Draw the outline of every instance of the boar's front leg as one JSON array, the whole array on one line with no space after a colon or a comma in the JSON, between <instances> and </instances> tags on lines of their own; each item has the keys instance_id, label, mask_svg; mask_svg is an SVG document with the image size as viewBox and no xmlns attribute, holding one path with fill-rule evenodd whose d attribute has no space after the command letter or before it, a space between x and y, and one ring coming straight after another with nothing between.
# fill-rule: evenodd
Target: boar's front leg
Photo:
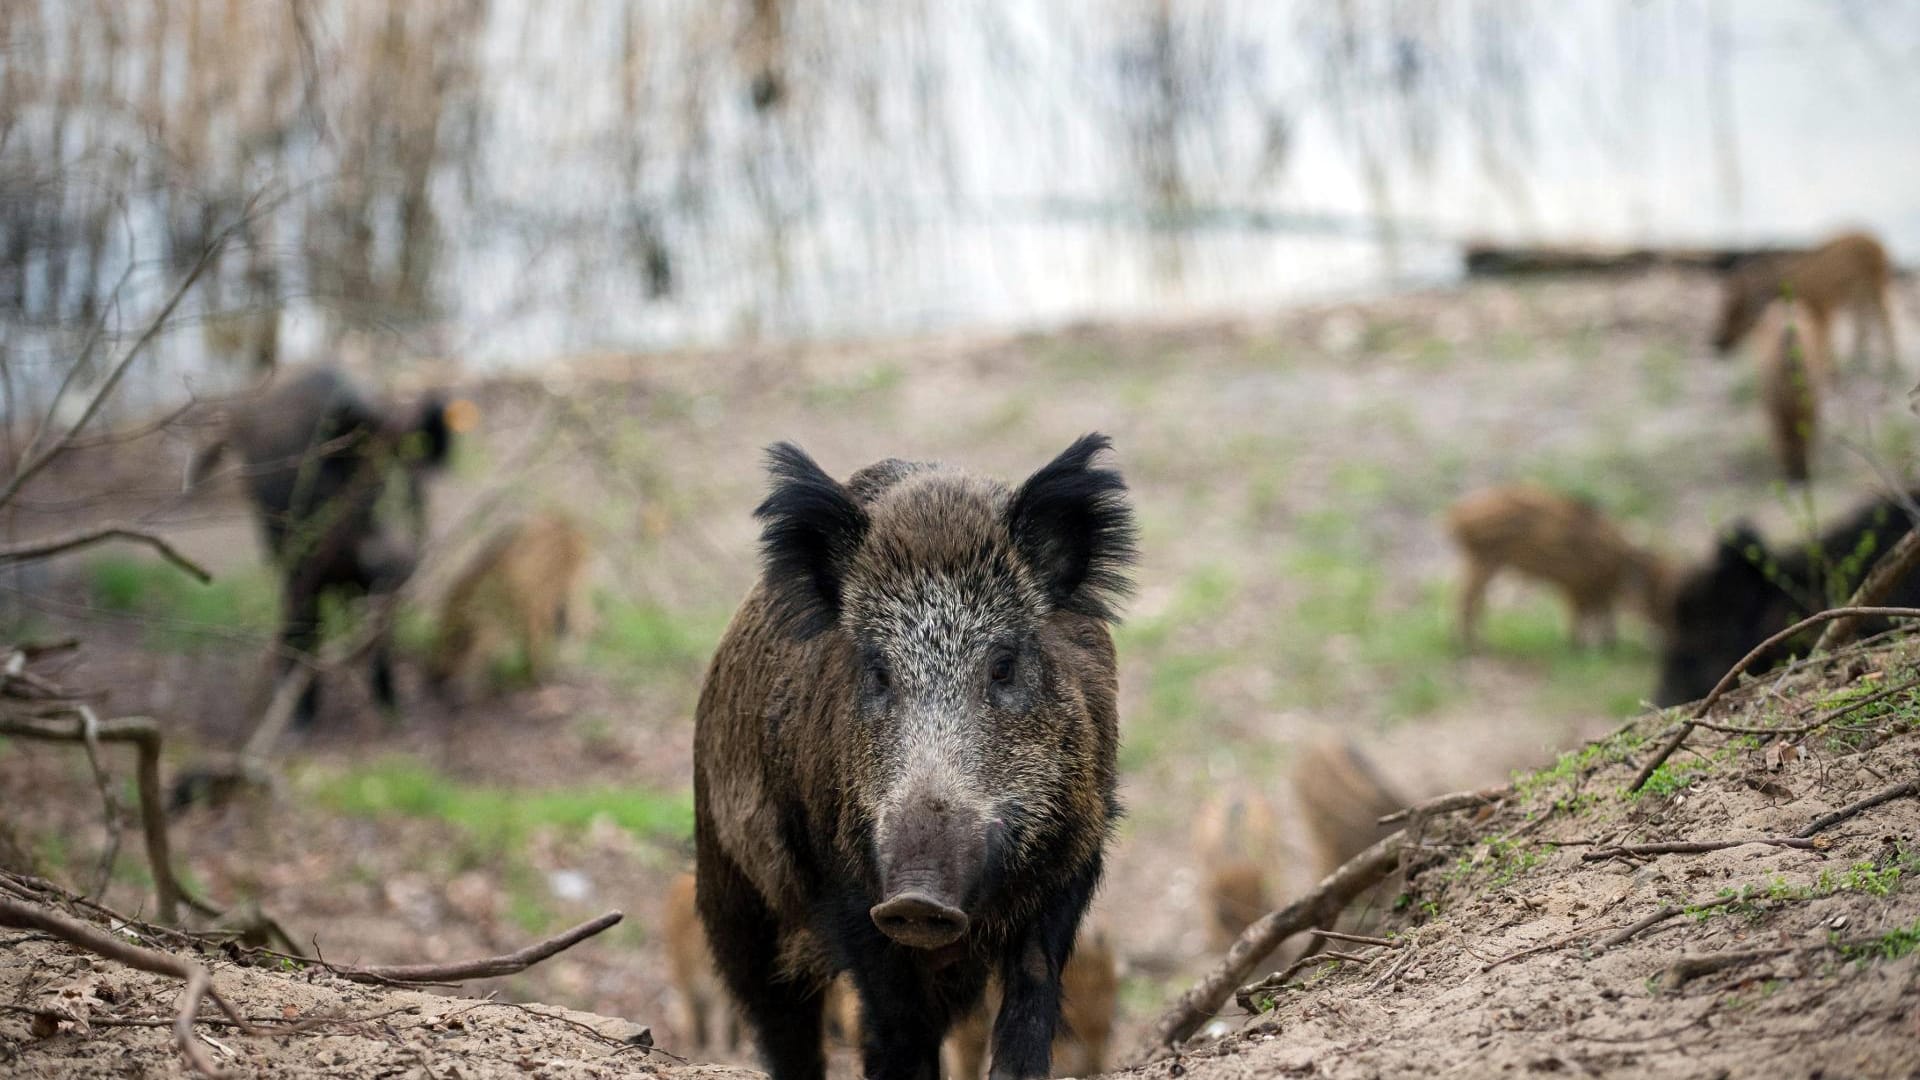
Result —
<instances>
[{"instance_id":1,"label":"boar's front leg","mask_svg":"<svg viewBox=\"0 0 1920 1080\"><path fill-rule=\"evenodd\" d=\"M1084 874L1010 944L1001 964L1002 1005L993 1032L993 1056L988 1080L1028 1080L1049 1075L1052 1043L1060 1019L1062 974L1100 871L1097 865Z\"/></svg>"}]
</instances>

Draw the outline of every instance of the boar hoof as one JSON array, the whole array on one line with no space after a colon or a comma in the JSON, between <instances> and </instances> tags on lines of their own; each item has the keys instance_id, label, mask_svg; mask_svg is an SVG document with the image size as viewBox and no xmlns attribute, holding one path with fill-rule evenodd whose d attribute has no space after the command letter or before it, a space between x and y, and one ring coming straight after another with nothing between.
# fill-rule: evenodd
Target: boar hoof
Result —
<instances>
[{"instance_id":1,"label":"boar hoof","mask_svg":"<svg viewBox=\"0 0 1920 1080\"><path fill-rule=\"evenodd\" d=\"M909 892L895 896L873 907L869 913L876 925L886 936L903 945L918 949L936 949L954 943L966 933L969 921L966 913L923 893Z\"/></svg>"}]
</instances>

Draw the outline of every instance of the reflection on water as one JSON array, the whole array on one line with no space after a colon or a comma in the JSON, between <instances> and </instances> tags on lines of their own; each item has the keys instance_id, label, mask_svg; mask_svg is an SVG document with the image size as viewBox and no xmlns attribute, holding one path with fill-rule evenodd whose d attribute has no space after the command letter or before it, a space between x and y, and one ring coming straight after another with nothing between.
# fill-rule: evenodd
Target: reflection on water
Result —
<instances>
[{"instance_id":1,"label":"reflection on water","mask_svg":"<svg viewBox=\"0 0 1920 1080\"><path fill-rule=\"evenodd\" d=\"M215 372L339 351L517 365L571 352L1041 324L1076 317L1241 308L1446 276L1462 236L1579 237L1625 241L1800 240L1842 222L1874 226L1908 259L1920 249L1920 143L1909 117L1920 103L1920 12L1897 2L1439 0L908 0L876 5L809 0L418 0L412 3L14 0L0 5L0 296L14 378L61 370L96 320L130 333L207 242L252 207L206 284L203 333L172 338L163 371L208 363Z\"/></svg>"}]
</instances>

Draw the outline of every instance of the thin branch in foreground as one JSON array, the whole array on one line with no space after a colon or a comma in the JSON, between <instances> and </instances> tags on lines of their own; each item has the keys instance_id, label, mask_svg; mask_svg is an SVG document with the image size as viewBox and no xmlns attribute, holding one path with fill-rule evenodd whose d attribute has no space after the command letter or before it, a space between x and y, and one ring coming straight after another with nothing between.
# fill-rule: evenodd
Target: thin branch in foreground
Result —
<instances>
[{"instance_id":1,"label":"thin branch in foreground","mask_svg":"<svg viewBox=\"0 0 1920 1080\"><path fill-rule=\"evenodd\" d=\"M1622 944L1641 933L1687 910L1700 911L1736 902L1739 898L1733 894L1718 897L1689 906L1666 905L1647 916L1618 930L1595 943L1595 952L1602 951Z\"/></svg>"},{"instance_id":2,"label":"thin branch in foreground","mask_svg":"<svg viewBox=\"0 0 1920 1080\"><path fill-rule=\"evenodd\" d=\"M211 1078L221 1075L192 1031L202 998L211 999L237 1028L250 1034L255 1030L214 988L207 968L186 958L132 944L92 926L38 906L0 897L0 925L43 931L62 940L138 970L182 979L187 983L177 1002L173 1033L183 1055L195 1070Z\"/></svg>"},{"instance_id":3,"label":"thin branch in foreground","mask_svg":"<svg viewBox=\"0 0 1920 1080\"><path fill-rule=\"evenodd\" d=\"M1803 631L1836 619L1857 616L1920 618L1920 608L1904 607L1849 607L1826 610L1807 617L1768 637L1733 665L1667 741L1645 762L1627 789L1630 793L1639 791L1656 770L1682 745L1697 725L1759 657Z\"/></svg>"},{"instance_id":4,"label":"thin branch in foreground","mask_svg":"<svg viewBox=\"0 0 1920 1080\"><path fill-rule=\"evenodd\" d=\"M95 545L109 540L120 539L144 544L152 548L164 558L203 583L211 582L213 575L197 562L184 555L163 538L128 525L109 525L90 528L66 534L0 546L0 565L36 560Z\"/></svg>"},{"instance_id":5,"label":"thin branch in foreground","mask_svg":"<svg viewBox=\"0 0 1920 1080\"><path fill-rule=\"evenodd\" d=\"M1848 607L1867 607L1884 603L1920 564L1920 531L1909 530L1873 564L1847 603ZM1857 635L1860 620L1854 618L1836 619L1825 627L1815 645L1815 651L1830 651L1850 643Z\"/></svg>"},{"instance_id":6,"label":"thin branch in foreground","mask_svg":"<svg viewBox=\"0 0 1920 1080\"><path fill-rule=\"evenodd\" d=\"M164 805L161 797L159 771L160 733L151 720L137 717L101 720L92 725L94 737L101 742L130 742L137 750L136 784L150 869L155 885L157 916L161 923L172 924L177 920L181 891L172 869ZM62 710L76 715L80 722L74 727L62 727L22 718L0 718L0 735L45 741L86 743L87 721L70 704Z\"/></svg>"},{"instance_id":7,"label":"thin branch in foreground","mask_svg":"<svg viewBox=\"0 0 1920 1080\"><path fill-rule=\"evenodd\" d=\"M1443 795L1380 817L1376 822L1383 826L1397 824L1408 819L1421 819L1466 809L1471 809L1497 802L1513 793L1510 784L1475 791L1460 792Z\"/></svg>"},{"instance_id":8,"label":"thin branch in foreground","mask_svg":"<svg viewBox=\"0 0 1920 1080\"><path fill-rule=\"evenodd\" d=\"M1706 841L1675 841L1603 847L1582 854L1582 861L1589 862L1602 861L1618 857L1667 854L1693 854L1717 851L1752 844L1758 844L1797 849L1819 849L1827 845L1802 837L1784 838L1780 837L1766 838L1752 838Z\"/></svg>"},{"instance_id":9,"label":"thin branch in foreground","mask_svg":"<svg viewBox=\"0 0 1920 1080\"><path fill-rule=\"evenodd\" d=\"M450 983L515 974L608 929L623 919L623 912L612 911L553 936L511 953L482 959L438 964L353 966L329 964L319 965L339 976L353 981L374 984L411 984Z\"/></svg>"},{"instance_id":10,"label":"thin branch in foreground","mask_svg":"<svg viewBox=\"0 0 1920 1080\"><path fill-rule=\"evenodd\" d=\"M1330 874L1316 888L1281 909L1261 917L1244 930L1223 959L1155 1021L1136 1052L1135 1060L1142 1063L1175 1049L1223 1007L1237 988L1247 982L1255 965L1293 934L1330 923L1357 897L1387 877L1398 865L1409 834L1402 828L1382 838Z\"/></svg>"},{"instance_id":11,"label":"thin branch in foreground","mask_svg":"<svg viewBox=\"0 0 1920 1080\"><path fill-rule=\"evenodd\" d=\"M1697 727L1725 734L1766 736L1797 739L1871 705L1876 704L1900 693L1920 688L1920 678L1914 678L1887 687L1870 695L1849 702L1816 721L1789 727L1774 728L1711 723L1703 720L1696 721Z\"/></svg>"},{"instance_id":12,"label":"thin branch in foreground","mask_svg":"<svg viewBox=\"0 0 1920 1080\"><path fill-rule=\"evenodd\" d=\"M1920 780L1910 780L1895 785L1818 818L1797 833L1796 838L1807 838L1850 818L1866 810L1897 798L1910 795L1920 796Z\"/></svg>"}]
</instances>

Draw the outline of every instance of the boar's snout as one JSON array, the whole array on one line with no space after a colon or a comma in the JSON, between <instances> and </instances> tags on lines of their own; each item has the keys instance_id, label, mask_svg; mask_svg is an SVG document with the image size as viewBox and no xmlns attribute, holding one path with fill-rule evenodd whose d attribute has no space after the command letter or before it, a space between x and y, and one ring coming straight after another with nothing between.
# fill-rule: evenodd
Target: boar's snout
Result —
<instances>
[{"instance_id":1,"label":"boar's snout","mask_svg":"<svg viewBox=\"0 0 1920 1080\"><path fill-rule=\"evenodd\" d=\"M870 914L877 927L890 938L903 945L918 949L937 949L953 943L964 935L969 925L968 916L962 911L922 892L905 892L894 896L871 909Z\"/></svg>"},{"instance_id":2,"label":"boar's snout","mask_svg":"<svg viewBox=\"0 0 1920 1080\"><path fill-rule=\"evenodd\" d=\"M912 949L937 949L959 940L968 930L969 919L962 907L980 877L986 857L986 824L978 815L945 798L912 799L893 816L892 828L883 830L878 852L884 898L869 910L874 923L889 938Z\"/></svg>"}]
</instances>

